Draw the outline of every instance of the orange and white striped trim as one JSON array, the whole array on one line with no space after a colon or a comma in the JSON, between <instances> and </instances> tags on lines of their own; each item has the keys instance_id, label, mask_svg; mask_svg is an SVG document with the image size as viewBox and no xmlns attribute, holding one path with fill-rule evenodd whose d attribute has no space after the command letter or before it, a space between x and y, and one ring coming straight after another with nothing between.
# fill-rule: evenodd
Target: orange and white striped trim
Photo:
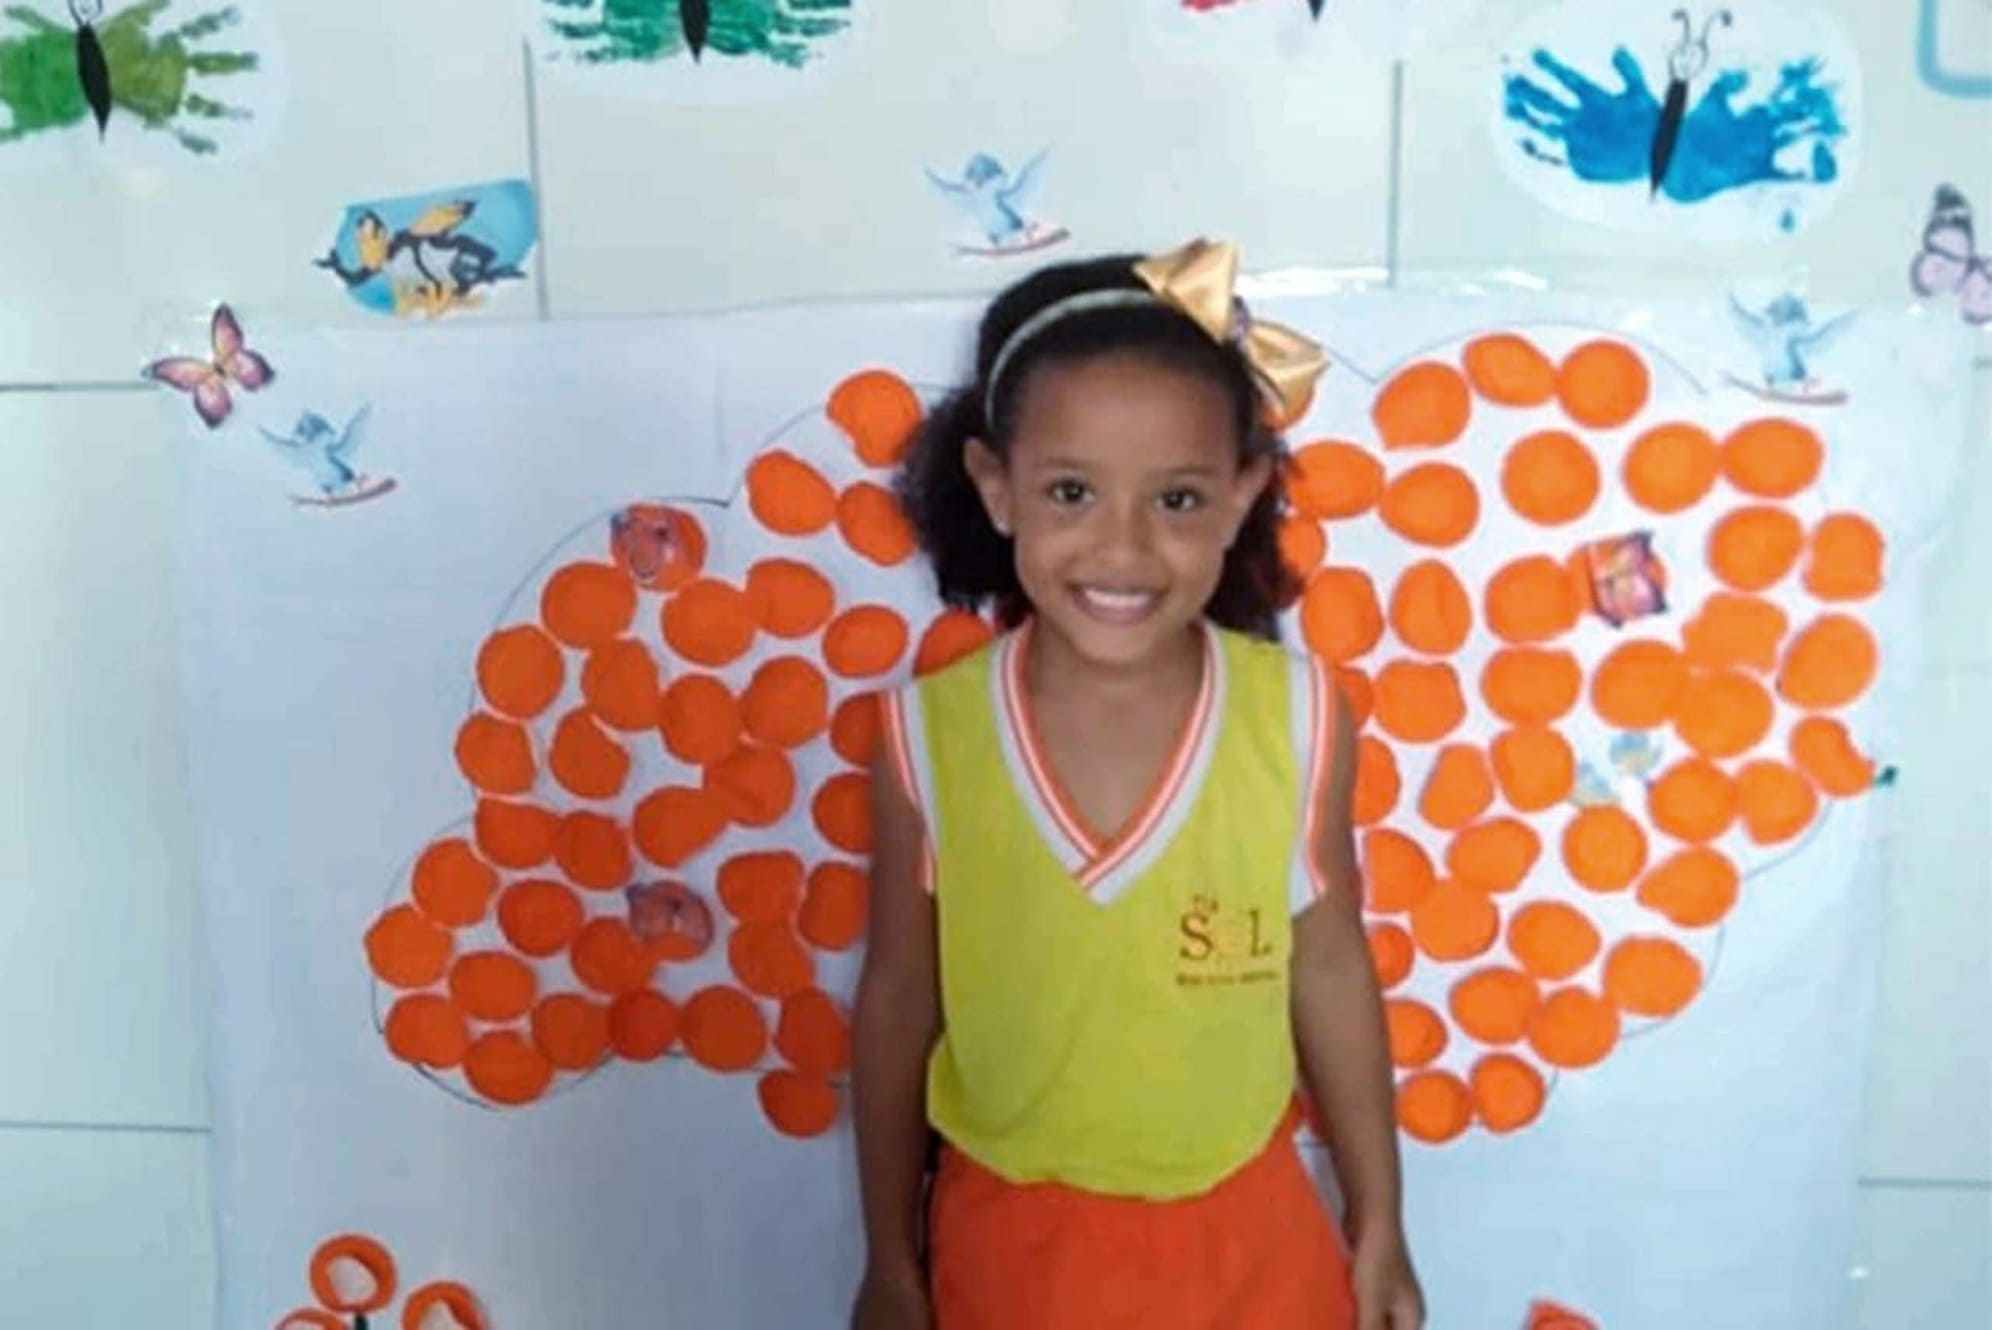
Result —
<instances>
[{"instance_id":1,"label":"orange and white striped trim","mask_svg":"<svg viewBox=\"0 0 1992 1330\"><path fill-rule=\"evenodd\" d=\"M1029 624L1000 643L992 675L1004 760L1028 810L1054 856L1095 903L1107 904L1128 888L1155 861L1184 820L1213 758L1225 684L1222 655L1214 631L1203 625L1204 671L1189 719L1168 762L1127 827L1109 841L1088 827L1051 769L1030 713L1023 670L1030 629Z\"/></svg>"},{"instance_id":2,"label":"orange and white striped trim","mask_svg":"<svg viewBox=\"0 0 1992 1330\"><path fill-rule=\"evenodd\" d=\"M916 684L903 689L886 691L880 695L881 729L889 760L923 824L920 878L922 889L932 895L937 885L936 843L938 839L932 770L925 739L925 731Z\"/></svg>"},{"instance_id":3,"label":"orange and white striped trim","mask_svg":"<svg viewBox=\"0 0 1992 1330\"><path fill-rule=\"evenodd\" d=\"M1301 805L1297 817L1298 834L1290 872L1289 901L1291 912L1298 913L1328 892L1330 886L1321 859L1322 808L1332 765L1336 725L1335 684L1324 661L1310 655L1291 659L1288 691L1293 748L1298 768Z\"/></svg>"}]
</instances>

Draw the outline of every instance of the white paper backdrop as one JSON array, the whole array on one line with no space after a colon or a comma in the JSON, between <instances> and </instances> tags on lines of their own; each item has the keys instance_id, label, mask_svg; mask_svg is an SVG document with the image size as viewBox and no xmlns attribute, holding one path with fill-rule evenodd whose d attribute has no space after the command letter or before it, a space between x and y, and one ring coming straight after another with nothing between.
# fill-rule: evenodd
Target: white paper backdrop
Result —
<instances>
[{"instance_id":1,"label":"white paper backdrop","mask_svg":"<svg viewBox=\"0 0 1992 1330\"><path fill-rule=\"evenodd\" d=\"M162 393L162 407L186 433L181 541L191 766L217 1006L212 1045L223 1324L268 1325L313 1301L306 1265L321 1241L344 1232L370 1233L393 1249L403 1291L430 1279L463 1280L495 1326L838 1326L863 1255L847 1117L813 1141L776 1135L756 1107L754 1075L711 1076L683 1058L609 1065L535 1105L500 1111L453 1098L391 1055L381 1036L362 937L401 886L411 856L470 811L472 798L451 755L479 646L531 571L582 524L644 497L730 499L748 462L771 439L798 449L836 438L814 409L849 372L883 365L917 386L952 381L965 354L972 310L943 304L796 309L718 319L339 335L250 330L279 377L211 435ZM1828 808L1795 858L1746 882L1719 935L1698 938L1704 986L1679 1016L1625 1038L1602 1065L1557 1073L1539 1118L1511 1136L1473 1128L1442 1146L1405 1141L1411 1234L1439 1327L1513 1326L1539 1295L1579 1306L1615 1330L1695 1324L1831 1326L1847 1320L1858 1098L1869 1002L1875 863L1898 811L1883 788ZM1889 761L1893 680L1915 677L1900 624L1963 431L1964 345L1950 321L1869 309L1830 363L1851 400L1830 411L1773 409L1717 384L1754 363L1719 306L1630 306L1497 291L1267 297L1264 311L1318 335L1340 359L1294 440L1371 439L1376 381L1413 354L1451 355L1465 336L1497 327L1526 331L1554 356L1583 336L1623 337L1653 366L1655 411L1689 402L1716 429L1755 414L1803 415L1827 442L1826 470L1799 513L1859 508L1888 535L1887 594L1856 609L1885 647L1882 680L1847 716L1861 749ZM394 492L344 509L301 508L287 498L308 483L255 430L287 431L305 409L340 421L372 405L358 466L396 479ZM1414 551L1373 522L1331 531L1330 561L1365 567L1384 591ZM925 595L910 565L868 576L848 558L831 572L840 592L917 612ZM737 502L713 533L712 569L734 573L768 541ZM1661 537L1673 597L1692 605L1709 580ZM1401 991L1444 1009L1445 975L1421 965ZM847 993L855 958L825 957L818 982ZM1413 820L1418 771L1408 764L1397 820ZM800 810L761 839L810 835ZM1469 542L1459 556L1508 558L1507 546ZM1484 739L1495 727L1476 713L1461 734Z\"/></svg>"}]
</instances>

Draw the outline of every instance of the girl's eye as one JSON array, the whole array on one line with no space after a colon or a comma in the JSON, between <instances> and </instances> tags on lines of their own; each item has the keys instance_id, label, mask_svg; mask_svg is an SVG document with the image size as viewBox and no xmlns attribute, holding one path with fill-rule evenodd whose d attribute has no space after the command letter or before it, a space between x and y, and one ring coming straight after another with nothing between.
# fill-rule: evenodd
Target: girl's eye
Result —
<instances>
[{"instance_id":1,"label":"girl's eye","mask_svg":"<svg viewBox=\"0 0 1992 1330\"><path fill-rule=\"evenodd\" d=\"M1079 504L1089 496L1089 488L1081 481L1067 479L1052 482L1046 492L1054 503L1067 506Z\"/></svg>"},{"instance_id":2,"label":"girl's eye","mask_svg":"<svg viewBox=\"0 0 1992 1330\"><path fill-rule=\"evenodd\" d=\"M1160 500L1165 510L1175 513L1187 513L1196 511L1204 506L1204 497L1200 492L1189 489L1175 489L1164 492Z\"/></svg>"}]
</instances>

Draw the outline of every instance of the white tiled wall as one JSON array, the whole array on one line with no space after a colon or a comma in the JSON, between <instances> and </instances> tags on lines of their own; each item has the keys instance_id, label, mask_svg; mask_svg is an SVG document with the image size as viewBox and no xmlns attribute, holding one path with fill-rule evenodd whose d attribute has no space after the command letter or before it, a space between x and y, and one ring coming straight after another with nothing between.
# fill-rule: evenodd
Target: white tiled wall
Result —
<instances>
[{"instance_id":1,"label":"white tiled wall","mask_svg":"<svg viewBox=\"0 0 1992 1330\"><path fill-rule=\"evenodd\" d=\"M1992 209L1992 102L1940 98L1915 78L1914 11L1923 0L1830 2L1865 60L1869 143L1860 178L1836 212L1787 250L1715 258L1678 245L1628 244L1563 223L1508 187L1487 159L1484 119L1487 52L1529 4L1492 0L1448 43L1399 69L1344 49L1268 68L1141 62L1121 4L877 1L870 64L813 100L721 112L600 99L528 75L512 4L362 0L331 7L284 0L251 6L277 16L284 94L267 148L198 170L109 168L74 144L34 174L0 161L0 454L0 1016L0 1325L208 1325L214 1272L207 1203L200 934L179 771L167 523L171 456L150 404L129 390L84 386L123 380L221 295L261 318L337 323L360 317L331 280L311 269L346 201L534 172L545 207L547 299L554 315L645 312L784 298L983 287L1009 274L954 263L919 171L986 149L1014 159L1053 146L1048 208L1088 247L1140 247L1172 240L1185 225L1253 237L1257 263L1528 270L1561 282L1671 285L1726 280L1736 264L1810 269L1815 289L1846 299L1894 300L1934 182L1950 178ZM1982 748L1992 710L1992 465L1973 452L1928 612L1920 709L1901 745L1903 822L1878 945L1884 976L1870 1081L1861 1290L1867 1330L1981 1325L1992 1301L1992 782ZM1094 54L1047 78L1038 64L1059 38ZM1992 341L1987 342L1979 436L1992 447ZM903 280L885 280L878 255L904 255ZM514 318L537 313L530 295L506 307Z\"/></svg>"}]
</instances>

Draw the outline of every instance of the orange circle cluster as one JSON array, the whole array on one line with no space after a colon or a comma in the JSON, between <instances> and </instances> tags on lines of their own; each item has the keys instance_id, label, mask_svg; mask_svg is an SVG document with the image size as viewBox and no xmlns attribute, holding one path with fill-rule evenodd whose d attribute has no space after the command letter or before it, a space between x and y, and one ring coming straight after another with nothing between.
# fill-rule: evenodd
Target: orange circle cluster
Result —
<instances>
[{"instance_id":1,"label":"orange circle cluster","mask_svg":"<svg viewBox=\"0 0 1992 1330\"><path fill-rule=\"evenodd\" d=\"M822 417L754 457L725 541L688 508L638 502L562 548L476 653L474 706L458 730L453 755L476 800L467 825L424 846L363 940L389 1050L459 1093L496 1106L525 1105L611 1061L650 1062L674 1054L715 1073L758 1073L760 1109L782 1133L818 1135L835 1121L851 1054L847 1014L821 984L819 955L850 950L865 932L871 835L866 771L878 744L877 689L943 666L991 639L983 619L935 607L922 623L871 597L847 603L829 575L837 546L869 567L866 586L909 575L914 537L884 480L923 415L918 395L895 374L870 369L837 386ZM808 835L771 831L806 823L823 847L813 863L793 851ZM745 550L741 567L716 567L720 550Z\"/></svg>"},{"instance_id":2,"label":"orange circle cluster","mask_svg":"<svg viewBox=\"0 0 1992 1330\"><path fill-rule=\"evenodd\" d=\"M307 1262L306 1275L316 1305L301 1306L279 1317L273 1330L346 1330L390 1309L399 1290L400 1276L395 1258L382 1242L366 1234L350 1233L333 1236L318 1245ZM394 1323L406 1330L419 1330L440 1323L466 1330L486 1330L492 1324L480 1300L468 1286L452 1280L436 1280L410 1290Z\"/></svg>"},{"instance_id":3,"label":"orange circle cluster","mask_svg":"<svg viewBox=\"0 0 1992 1330\"><path fill-rule=\"evenodd\" d=\"M1826 444L1805 424L1771 415L1729 427L1658 416L1653 366L1625 342L1599 337L1552 353L1529 338L1502 332L1417 361L1384 383L1370 409L1374 443L1329 437L1295 449L1280 549L1306 583L1295 617L1300 640L1330 661L1360 723L1355 791L1371 954L1384 989L1401 1127L1424 1142L1523 1128L1540 1116L1554 1077L1607 1059L1628 1031L1678 1013L1703 986L1713 936L1754 870L1801 838L1829 801L1859 796L1875 776L1840 713L1867 691L1880 660L1860 607L1883 586L1885 541L1868 518L1819 505ZM389 1049L456 1090L495 1105L526 1104L605 1063L682 1056L714 1073L756 1072L760 1110L781 1132L810 1136L834 1122L850 1049L846 1015L824 986L822 959L863 936L871 833L865 771L880 739L875 690L943 665L989 640L988 623L950 610L908 622L923 593L852 599L827 570L851 558L869 589L911 576L912 539L882 479L921 417L917 394L876 369L845 380L825 410L839 446L786 436L751 460L729 545L684 508L638 503L558 556L476 654L476 701L455 739L455 760L477 799L467 828L426 846L365 937ZM1642 579L1665 613L1610 622L1595 549L1626 535L1632 512L1657 557L1613 575ZM1493 521L1535 535L1486 561L1475 535Z\"/></svg>"},{"instance_id":4,"label":"orange circle cluster","mask_svg":"<svg viewBox=\"0 0 1992 1330\"><path fill-rule=\"evenodd\" d=\"M1826 465L1826 442L1807 424L1771 414L1723 428L1655 413L1656 369L1630 344L1602 336L1551 350L1522 335L1500 332L1424 357L1387 378L1370 407L1374 443L1330 437L1296 448L1281 547L1306 584L1294 619L1306 646L1335 664L1361 724L1354 797L1372 960L1383 988L1401 1128L1426 1143L1451 1140L1475 1125L1500 1134L1535 1121L1556 1075L1602 1062L1630 1029L1675 1015L1701 990L1713 936L1751 872L1799 840L1830 801L1870 788L1875 772L1836 713L1862 697L1878 671L1879 647L1858 611L1883 586L1884 538L1862 514L1826 511L1814 491ZM1594 546L1636 534L1644 531L1658 562L1630 572L1650 579L1663 612L1615 621L1592 560Z\"/></svg>"}]
</instances>

